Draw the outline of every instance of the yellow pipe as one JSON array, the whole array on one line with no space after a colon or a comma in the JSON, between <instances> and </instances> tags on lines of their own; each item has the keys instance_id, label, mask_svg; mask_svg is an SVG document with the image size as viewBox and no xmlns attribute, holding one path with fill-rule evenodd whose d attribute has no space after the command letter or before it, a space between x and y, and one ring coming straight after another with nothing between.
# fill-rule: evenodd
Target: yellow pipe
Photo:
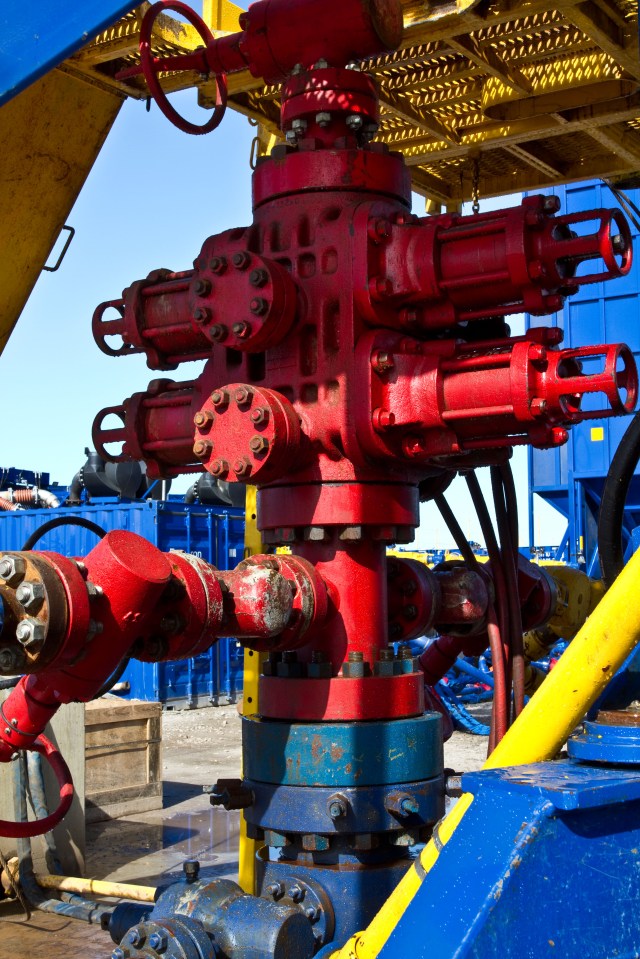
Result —
<instances>
[{"instance_id":1,"label":"yellow pipe","mask_svg":"<svg viewBox=\"0 0 640 959\"><path fill-rule=\"evenodd\" d=\"M572 641L567 650L484 765L485 769L519 765L553 759L576 726L632 651L640 638L640 603L633 601L640 589L640 550L632 558ZM382 949L428 873L437 860L440 851L452 835L474 800L469 793L463 795L446 818L436 827L435 836L425 847L416 863L412 866L365 931L355 934L344 947L331 955L336 959L374 959Z\"/></svg>"},{"instance_id":2,"label":"yellow pipe","mask_svg":"<svg viewBox=\"0 0 640 959\"><path fill-rule=\"evenodd\" d=\"M36 874L36 881L41 888L85 895L89 894L100 897L124 899L147 903L155 903L156 888L152 887L74 877L45 874Z\"/></svg>"}]
</instances>

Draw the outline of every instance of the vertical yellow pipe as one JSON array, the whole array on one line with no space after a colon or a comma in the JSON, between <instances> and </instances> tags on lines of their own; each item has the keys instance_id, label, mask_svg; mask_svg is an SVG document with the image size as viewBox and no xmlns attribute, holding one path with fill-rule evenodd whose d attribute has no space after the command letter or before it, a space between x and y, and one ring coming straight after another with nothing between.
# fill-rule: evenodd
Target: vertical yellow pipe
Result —
<instances>
[{"instance_id":1,"label":"vertical yellow pipe","mask_svg":"<svg viewBox=\"0 0 640 959\"><path fill-rule=\"evenodd\" d=\"M483 768L487 769L531 763L553 759L575 727L579 723L634 648L640 638L640 603L636 600L640 590L640 551L633 556L616 581L579 631L560 660L489 758ZM418 860L409 870L366 930L353 936L342 949L332 955L337 959L374 959L380 952L429 871L437 860L440 851L450 838L473 801L472 794L464 794L436 830L437 834L424 848Z\"/></svg>"},{"instance_id":2,"label":"vertical yellow pipe","mask_svg":"<svg viewBox=\"0 0 640 959\"><path fill-rule=\"evenodd\" d=\"M247 836L247 825L243 812L240 819L238 883L245 892L251 894L255 893L255 859L257 850L261 844ZM258 708L258 686L264 654L257 653L251 650L245 650L244 658L242 715L250 715L256 713ZM245 517L245 544L244 553L245 557L262 552L262 544L257 524L256 501L256 487L248 486L246 490Z\"/></svg>"}]
</instances>

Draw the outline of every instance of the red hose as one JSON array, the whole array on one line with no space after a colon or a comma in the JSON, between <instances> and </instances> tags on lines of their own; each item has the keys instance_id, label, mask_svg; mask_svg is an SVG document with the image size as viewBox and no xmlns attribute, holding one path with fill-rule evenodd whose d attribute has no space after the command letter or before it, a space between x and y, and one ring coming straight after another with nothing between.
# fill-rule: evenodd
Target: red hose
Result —
<instances>
[{"instance_id":1,"label":"red hose","mask_svg":"<svg viewBox=\"0 0 640 959\"><path fill-rule=\"evenodd\" d=\"M60 752L44 735L40 735L30 748L38 752L47 759L56 777L60 792L60 803L56 810L45 818L36 820L32 822L16 822L0 820L0 836L11 838L29 838L47 833L59 824L69 810L73 800L74 790L71 774L67 765Z\"/></svg>"},{"instance_id":2,"label":"red hose","mask_svg":"<svg viewBox=\"0 0 640 959\"><path fill-rule=\"evenodd\" d=\"M490 601L487 611L487 630L492 657L494 686L494 691L492 725L492 738L494 742L489 743L490 751L502 739L506 732L509 724L509 696L507 691L502 637L496 618L496 613L493 605Z\"/></svg>"}]
</instances>

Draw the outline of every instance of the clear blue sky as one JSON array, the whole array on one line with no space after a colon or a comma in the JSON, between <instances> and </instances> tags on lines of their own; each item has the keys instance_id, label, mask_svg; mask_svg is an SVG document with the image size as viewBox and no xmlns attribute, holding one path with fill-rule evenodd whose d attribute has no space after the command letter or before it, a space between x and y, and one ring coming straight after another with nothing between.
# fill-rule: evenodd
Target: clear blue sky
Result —
<instances>
[{"instance_id":1,"label":"clear blue sky","mask_svg":"<svg viewBox=\"0 0 640 959\"><path fill-rule=\"evenodd\" d=\"M83 448L91 444L91 426L95 413L103 407L119 403L133 392L143 390L156 373L147 369L143 356L111 359L98 351L91 334L91 316L98 302L120 296L123 288L159 266L177 270L189 268L207 235L250 222L250 147L254 132L247 119L229 110L220 128L208 137L185 136L167 122L154 105L148 114L142 102L127 101L68 219L77 231L60 271L42 274L0 360L1 389L6 399L0 465L48 471L57 482L68 483L83 461ZM470 539L481 541L481 534L463 484L458 480L448 496ZM451 545L451 540L433 507L426 507L417 542L422 547ZM557 543L563 528L558 515L543 503L538 509L537 543ZM526 454L520 449L513 460L520 497L522 542L527 542ZM171 375L176 379L190 379L202 364L185 364ZM188 113L195 95L192 90L174 98L177 105ZM189 480L184 478L174 484L174 491L186 490ZM520 202L517 197L501 203L491 200L491 208ZM415 212L423 213L423 200L415 196ZM521 316L513 325L522 327Z\"/></svg>"}]
</instances>

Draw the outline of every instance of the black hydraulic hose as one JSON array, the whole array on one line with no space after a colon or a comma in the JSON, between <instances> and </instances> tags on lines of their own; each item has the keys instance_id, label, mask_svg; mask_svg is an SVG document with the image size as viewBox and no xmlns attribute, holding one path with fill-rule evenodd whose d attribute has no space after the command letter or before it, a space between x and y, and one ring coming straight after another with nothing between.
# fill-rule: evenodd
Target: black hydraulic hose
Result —
<instances>
[{"instance_id":1,"label":"black hydraulic hose","mask_svg":"<svg viewBox=\"0 0 640 959\"><path fill-rule=\"evenodd\" d=\"M449 504L443 494L439 493L434 496L434 501L456 545L466 564L472 569L477 569L479 565L471 547L460 526Z\"/></svg>"},{"instance_id":2,"label":"black hydraulic hose","mask_svg":"<svg viewBox=\"0 0 640 959\"><path fill-rule=\"evenodd\" d=\"M640 411L635 415L623 436L611 462L605 481L599 513L597 534L599 559L602 575L605 584L608 589L624 567L623 522L626 501L632 478L640 460Z\"/></svg>"},{"instance_id":3,"label":"black hydraulic hose","mask_svg":"<svg viewBox=\"0 0 640 959\"><path fill-rule=\"evenodd\" d=\"M53 529L63 525L72 525L82 527L96 534L99 538L103 538L106 534L106 530L91 521L81 517L69 516L64 516L55 518L44 523L28 537L22 548L23 551L29 550L48 532Z\"/></svg>"},{"instance_id":4,"label":"black hydraulic hose","mask_svg":"<svg viewBox=\"0 0 640 959\"><path fill-rule=\"evenodd\" d=\"M11 677L4 677L0 679L0 691L14 688L18 683L21 677L19 676L15 676Z\"/></svg>"},{"instance_id":5,"label":"black hydraulic hose","mask_svg":"<svg viewBox=\"0 0 640 959\"><path fill-rule=\"evenodd\" d=\"M502 472L499 467L491 467L491 480L500 544L501 559L506 582L514 697L513 701L514 716L518 716L524 707L524 653L522 620L518 588L518 560L517 541L514 548L512 534L517 535L517 520L509 517Z\"/></svg>"},{"instance_id":6,"label":"black hydraulic hose","mask_svg":"<svg viewBox=\"0 0 640 959\"><path fill-rule=\"evenodd\" d=\"M517 497L511 464L507 462L502 464L498 467L503 484L509 528L513 547L516 566L518 566L519 542L519 529Z\"/></svg>"},{"instance_id":7,"label":"black hydraulic hose","mask_svg":"<svg viewBox=\"0 0 640 959\"><path fill-rule=\"evenodd\" d=\"M95 694L92 698L93 700L98 699L107 694L120 680L130 662L131 657L127 655L119 664L116 669Z\"/></svg>"}]
</instances>

